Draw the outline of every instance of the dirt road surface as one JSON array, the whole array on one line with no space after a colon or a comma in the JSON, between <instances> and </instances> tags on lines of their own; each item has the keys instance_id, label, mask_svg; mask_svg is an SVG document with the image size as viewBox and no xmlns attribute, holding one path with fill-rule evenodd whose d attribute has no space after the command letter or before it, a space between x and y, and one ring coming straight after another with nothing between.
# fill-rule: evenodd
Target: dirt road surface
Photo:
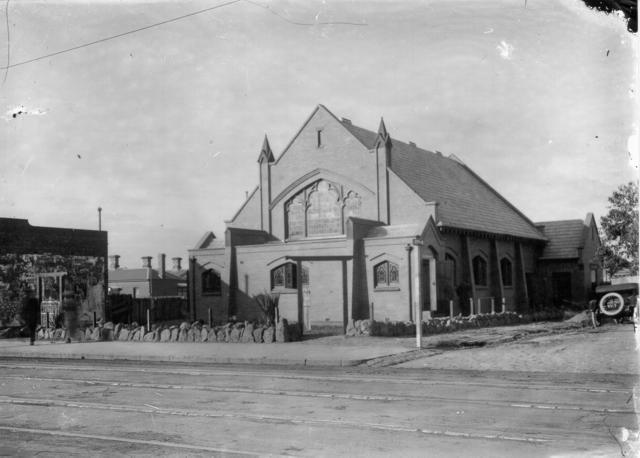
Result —
<instances>
[{"instance_id":1,"label":"dirt road surface","mask_svg":"<svg viewBox=\"0 0 640 458\"><path fill-rule=\"evenodd\" d=\"M637 361L633 331L628 327L611 327L546 337L492 347L441 352L394 367L316 368L77 361L0 360L0 455L21 456L351 456L538 457L637 456L636 373Z\"/></svg>"}]
</instances>

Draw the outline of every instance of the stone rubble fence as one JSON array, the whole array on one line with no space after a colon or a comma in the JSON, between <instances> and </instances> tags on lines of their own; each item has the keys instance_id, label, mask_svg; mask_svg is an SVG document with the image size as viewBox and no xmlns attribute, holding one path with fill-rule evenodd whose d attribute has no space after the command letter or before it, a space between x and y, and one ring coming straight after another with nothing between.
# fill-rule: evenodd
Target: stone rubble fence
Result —
<instances>
[{"instance_id":1,"label":"stone rubble fence","mask_svg":"<svg viewBox=\"0 0 640 458\"><path fill-rule=\"evenodd\" d=\"M490 314L480 314L465 316L459 315L452 318L448 317L437 317L422 322L422 335L429 335L452 332L468 329L521 324L525 324L536 321L549 321L562 320L565 316L564 311L560 309L551 309L527 314L521 314L511 311ZM392 321L376 321L367 319L365 320L350 320L347 327L346 336L353 336L409 337L416 335L416 326L414 322Z\"/></svg>"},{"instance_id":2,"label":"stone rubble fence","mask_svg":"<svg viewBox=\"0 0 640 458\"><path fill-rule=\"evenodd\" d=\"M281 319L273 326L268 326L247 322L229 323L225 325L210 327L197 321L193 323L183 322L179 325L153 325L151 330L147 330L145 326L134 323L130 325L109 322L95 326L89 326L77 333L72 339L82 341L132 341L155 342L192 342L225 343L283 343L301 340L298 324L289 324L286 319ZM65 341L67 337L67 332L66 328L38 327L37 332L37 340Z\"/></svg>"}]
</instances>

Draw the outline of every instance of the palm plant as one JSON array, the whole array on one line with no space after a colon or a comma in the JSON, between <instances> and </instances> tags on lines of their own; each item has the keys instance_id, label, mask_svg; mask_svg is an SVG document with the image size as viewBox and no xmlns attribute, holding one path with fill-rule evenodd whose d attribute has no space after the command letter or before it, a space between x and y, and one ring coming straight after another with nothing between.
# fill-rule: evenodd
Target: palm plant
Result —
<instances>
[{"instance_id":1,"label":"palm plant","mask_svg":"<svg viewBox=\"0 0 640 458\"><path fill-rule=\"evenodd\" d=\"M260 294L252 296L256 302L261 310L265 318L267 325L272 325L277 321L278 317L278 312L279 294L275 293L264 292Z\"/></svg>"}]
</instances>

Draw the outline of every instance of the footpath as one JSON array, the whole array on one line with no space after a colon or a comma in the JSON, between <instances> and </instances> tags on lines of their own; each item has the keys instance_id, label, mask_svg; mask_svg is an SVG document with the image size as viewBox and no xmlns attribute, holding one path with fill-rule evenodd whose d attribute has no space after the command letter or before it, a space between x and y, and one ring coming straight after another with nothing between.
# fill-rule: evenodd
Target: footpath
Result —
<instances>
[{"instance_id":1,"label":"footpath","mask_svg":"<svg viewBox=\"0 0 640 458\"><path fill-rule=\"evenodd\" d=\"M417 348L415 337L403 337L331 336L311 338L298 342L263 344L247 343L212 343L108 341L94 341L65 343L58 341L38 340L32 347L25 338L0 339L0 358L67 359L165 362L200 364L251 364L305 366L352 366L365 365L373 367L390 366L444 351L464 348L496 345L543 334L570 332L580 332L584 326L578 319L561 322L541 322L519 325L470 329L451 333L423 336L421 349Z\"/></svg>"}]
</instances>

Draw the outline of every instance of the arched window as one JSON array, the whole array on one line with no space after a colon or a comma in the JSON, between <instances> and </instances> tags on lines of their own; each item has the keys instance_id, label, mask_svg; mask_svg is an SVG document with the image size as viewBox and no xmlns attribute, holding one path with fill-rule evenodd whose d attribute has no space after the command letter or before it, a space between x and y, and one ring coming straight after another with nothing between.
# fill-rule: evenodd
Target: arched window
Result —
<instances>
[{"instance_id":1,"label":"arched window","mask_svg":"<svg viewBox=\"0 0 640 458\"><path fill-rule=\"evenodd\" d=\"M359 216L361 207L361 197L353 191L343 191L341 186L323 180L319 180L295 195L285 203L286 231L286 238L300 238L310 236L335 235L344 233L343 222L350 216Z\"/></svg>"},{"instance_id":2,"label":"arched window","mask_svg":"<svg viewBox=\"0 0 640 458\"><path fill-rule=\"evenodd\" d=\"M304 198L304 193L299 193L286 205L288 226L287 227L289 237L301 237L305 236L305 214L306 206Z\"/></svg>"},{"instance_id":3,"label":"arched window","mask_svg":"<svg viewBox=\"0 0 640 458\"><path fill-rule=\"evenodd\" d=\"M338 192L335 187L324 180L318 182L316 189L312 190L309 196L309 205L307 214L308 228L308 236L331 234L338 234L342 233L341 220L341 205Z\"/></svg>"},{"instance_id":4,"label":"arched window","mask_svg":"<svg viewBox=\"0 0 640 458\"><path fill-rule=\"evenodd\" d=\"M381 263L374 266L374 284L375 288L380 288L399 287L399 272L398 265L387 261Z\"/></svg>"},{"instance_id":5,"label":"arched window","mask_svg":"<svg viewBox=\"0 0 640 458\"><path fill-rule=\"evenodd\" d=\"M484 258L480 256L475 256L472 261L473 269L473 276L475 285L480 286L487 286L487 262Z\"/></svg>"},{"instance_id":6,"label":"arched window","mask_svg":"<svg viewBox=\"0 0 640 458\"><path fill-rule=\"evenodd\" d=\"M285 263L271 270L271 289L297 289L297 266L293 263Z\"/></svg>"},{"instance_id":7,"label":"arched window","mask_svg":"<svg viewBox=\"0 0 640 458\"><path fill-rule=\"evenodd\" d=\"M351 216L357 216L360 214L361 200L357 194L352 191L350 191L345 198L344 202L345 204L345 220Z\"/></svg>"},{"instance_id":8,"label":"arched window","mask_svg":"<svg viewBox=\"0 0 640 458\"><path fill-rule=\"evenodd\" d=\"M221 278L219 273L212 269L208 269L202 273L201 279L202 281L202 294L208 294L217 295L221 294Z\"/></svg>"},{"instance_id":9,"label":"arched window","mask_svg":"<svg viewBox=\"0 0 640 458\"><path fill-rule=\"evenodd\" d=\"M506 257L501 259L500 264L503 286L512 286L513 282L512 268L512 264L510 260Z\"/></svg>"},{"instance_id":10,"label":"arched window","mask_svg":"<svg viewBox=\"0 0 640 458\"><path fill-rule=\"evenodd\" d=\"M446 252L445 257L445 263L447 266L447 270L452 284L455 284L457 280L457 267L455 258L450 254Z\"/></svg>"}]
</instances>

